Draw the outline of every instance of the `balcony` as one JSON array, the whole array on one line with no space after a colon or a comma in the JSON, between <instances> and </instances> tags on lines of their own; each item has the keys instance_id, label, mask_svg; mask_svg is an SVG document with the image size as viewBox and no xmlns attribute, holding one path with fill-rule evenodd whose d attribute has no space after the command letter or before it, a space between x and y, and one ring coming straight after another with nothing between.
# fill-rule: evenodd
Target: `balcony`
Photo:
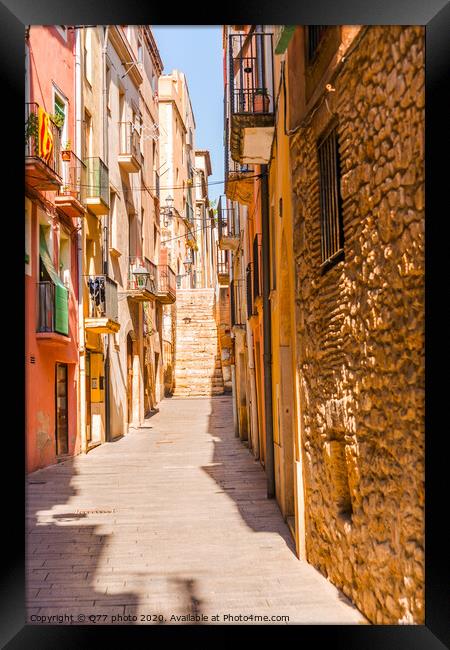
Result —
<instances>
[{"instance_id":1,"label":"balcony","mask_svg":"<svg viewBox=\"0 0 450 650\"><path fill-rule=\"evenodd\" d=\"M159 303L170 304L176 302L176 276L173 270L167 265L158 265L157 296Z\"/></svg>"},{"instance_id":2,"label":"balcony","mask_svg":"<svg viewBox=\"0 0 450 650\"><path fill-rule=\"evenodd\" d=\"M140 134L131 122L119 122L119 147L118 162L120 167L127 173L135 173L140 171L142 163L142 159L140 147Z\"/></svg>"},{"instance_id":3,"label":"balcony","mask_svg":"<svg viewBox=\"0 0 450 650\"><path fill-rule=\"evenodd\" d=\"M219 285L228 286L230 282L229 263L229 255L227 250L221 250L218 246L217 251L217 269L218 279Z\"/></svg>"},{"instance_id":4,"label":"balcony","mask_svg":"<svg viewBox=\"0 0 450 650\"><path fill-rule=\"evenodd\" d=\"M63 287L58 287L58 292L54 283L49 281L37 282L37 315L36 338L44 343L53 345L70 343L71 339L68 335L68 291L65 291Z\"/></svg>"},{"instance_id":5,"label":"balcony","mask_svg":"<svg viewBox=\"0 0 450 650\"><path fill-rule=\"evenodd\" d=\"M98 216L109 214L109 175L108 168L102 160L98 157L85 158L86 172L86 194L85 203L91 212Z\"/></svg>"},{"instance_id":6,"label":"balcony","mask_svg":"<svg viewBox=\"0 0 450 650\"><path fill-rule=\"evenodd\" d=\"M88 295L88 315L85 319L85 329L97 334L110 334L117 333L120 328L118 313L118 302L117 283L106 275L87 275L86 280Z\"/></svg>"},{"instance_id":7,"label":"balcony","mask_svg":"<svg viewBox=\"0 0 450 650\"><path fill-rule=\"evenodd\" d=\"M158 297L157 266L152 262L146 258L141 256L137 257L129 257L129 271L127 289L128 298L139 302L144 301L155 301Z\"/></svg>"},{"instance_id":8,"label":"balcony","mask_svg":"<svg viewBox=\"0 0 450 650\"><path fill-rule=\"evenodd\" d=\"M61 174L61 159L60 155L61 145L61 136L60 131L47 113L41 109L37 103L25 103L25 180L28 188L45 191L56 191L62 183ZM47 123L47 129L44 128Z\"/></svg>"},{"instance_id":9,"label":"balcony","mask_svg":"<svg viewBox=\"0 0 450 650\"><path fill-rule=\"evenodd\" d=\"M233 34L229 36L229 48L228 53L229 61L230 147L232 159L241 164L265 164L269 161L275 122L275 103L273 75L273 50L271 33L253 32L249 34Z\"/></svg>"},{"instance_id":10,"label":"balcony","mask_svg":"<svg viewBox=\"0 0 450 650\"><path fill-rule=\"evenodd\" d=\"M222 250L229 250L236 251L239 245L240 240L239 221L238 211L232 206L230 207L225 196L220 196L218 204L218 222L219 248Z\"/></svg>"},{"instance_id":11,"label":"balcony","mask_svg":"<svg viewBox=\"0 0 450 650\"><path fill-rule=\"evenodd\" d=\"M64 150L62 153L62 175L63 183L54 200L55 205L67 216L71 218L79 217L86 214L86 209L84 205L86 198L86 166L72 151Z\"/></svg>"},{"instance_id":12,"label":"balcony","mask_svg":"<svg viewBox=\"0 0 450 650\"><path fill-rule=\"evenodd\" d=\"M255 176L253 167L247 164L240 164L232 160L229 147L229 138L228 119L225 126L226 143L225 152L225 163L224 167L225 175L225 196L231 201L236 201L244 205L250 206L254 198L254 178Z\"/></svg>"}]
</instances>

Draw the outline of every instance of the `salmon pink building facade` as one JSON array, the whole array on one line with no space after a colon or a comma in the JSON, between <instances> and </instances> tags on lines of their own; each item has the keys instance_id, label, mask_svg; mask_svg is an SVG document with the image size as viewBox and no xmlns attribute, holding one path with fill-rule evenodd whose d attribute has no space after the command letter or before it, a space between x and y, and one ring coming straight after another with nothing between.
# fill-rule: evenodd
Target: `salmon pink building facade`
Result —
<instances>
[{"instance_id":1,"label":"salmon pink building facade","mask_svg":"<svg viewBox=\"0 0 450 650\"><path fill-rule=\"evenodd\" d=\"M26 363L26 469L32 471L78 453L80 446L77 424L78 378L78 284L77 239L79 217L85 212L81 202L81 162L72 151L75 138L75 70L74 31L62 26L33 26L28 29L26 41L25 116L25 283L26 317L25 337Z\"/></svg>"}]
</instances>

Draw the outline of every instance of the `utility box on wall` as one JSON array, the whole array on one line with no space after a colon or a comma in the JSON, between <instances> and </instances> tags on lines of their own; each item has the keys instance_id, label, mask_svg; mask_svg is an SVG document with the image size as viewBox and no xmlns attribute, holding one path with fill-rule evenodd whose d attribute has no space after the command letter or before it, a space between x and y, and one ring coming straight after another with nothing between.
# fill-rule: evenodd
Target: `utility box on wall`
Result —
<instances>
[{"instance_id":1,"label":"utility box on wall","mask_svg":"<svg viewBox=\"0 0 450 650\"><path fill-rule=\"evenodd\" d=\"M103 354L91 352L90 355L90 372L91 394L91 403L104 402L104 373Z\"/></svg>"}]
</instances>

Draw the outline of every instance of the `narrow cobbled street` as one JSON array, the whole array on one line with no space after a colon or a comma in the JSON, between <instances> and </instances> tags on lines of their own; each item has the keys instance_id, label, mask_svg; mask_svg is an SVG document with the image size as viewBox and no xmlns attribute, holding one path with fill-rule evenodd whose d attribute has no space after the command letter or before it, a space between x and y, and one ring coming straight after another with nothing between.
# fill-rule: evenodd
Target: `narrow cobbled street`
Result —
<instances>
[{"instance_id":1,"label":"narrow cobbled street","mask_svg":"<svg viewBox=\"0 0 450 650\"><path fill-rule=\"evenodd\" d=\"M146 425L115 442L100 446L89 453L38 471L28 477L27 589L29 622L46 622L45 616L63 616L67 622L104 624L115 623L181 623L201 621L211 623L240 623L239 616L267 616L266 623L358 624L367 622L357 609L312 566L296 558L292 539L275 500L267 500L265 471L233 433L231 397L168 399L161 402L159 413L146 420Z\"/></svg>"}]
</instances>

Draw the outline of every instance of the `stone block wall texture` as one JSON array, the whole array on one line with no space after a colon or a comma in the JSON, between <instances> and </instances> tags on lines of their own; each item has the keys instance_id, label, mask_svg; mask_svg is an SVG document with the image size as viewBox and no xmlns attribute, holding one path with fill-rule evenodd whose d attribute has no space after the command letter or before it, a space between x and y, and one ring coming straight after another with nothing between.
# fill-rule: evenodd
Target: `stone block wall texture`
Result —
<instances>
[{"instance_id":1,"label":"stone block wall texture","mask_svg":"<svg viewBox=\"0 0 450 650\"><path fill-rule=\"evenodd\" d=\"M176 312L176 344L175 351L174 396L179 397L207 395L219 395L224 393L224 378L222 372L219 344L219 333L215 318L215 289L186 289L177 291Z\"/></svg>"},{"instance_id":2,"label":"stone block wall texture","mask_svg":"<svg viewBox=\"0 0 450 650\"><path fill-rule=\"evenodd\" d=\"M335 90L291 140L291 166L293 179L294 243L296 262L296 298L298 366L301 379L303 446L305 457L307 559L345 593L374 624L424 624L424 31L422 27L370 26L335 78ZM320 270L320 211L317 139L333 118L330 113L337 114L340 159L345 259L321 275Z\"/></svg>"}]
</instances>

